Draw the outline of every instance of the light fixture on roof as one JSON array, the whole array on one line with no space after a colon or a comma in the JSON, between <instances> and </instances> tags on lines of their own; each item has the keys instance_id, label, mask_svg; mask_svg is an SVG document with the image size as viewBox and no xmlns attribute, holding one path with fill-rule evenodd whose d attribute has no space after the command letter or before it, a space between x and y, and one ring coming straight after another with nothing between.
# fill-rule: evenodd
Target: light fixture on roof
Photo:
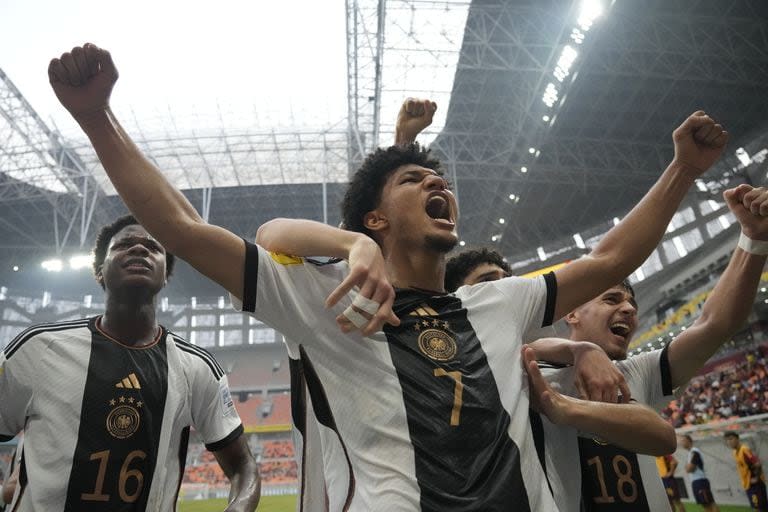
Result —
<instances>
[{"instance_id":1,"label":"light fixture on roof","mask_svg":"<svg viewBox=\"0 0 768 512\"><path fill-rule=\"evenodd\" d=\"M735 155L744 167L748 166L753 162L746 150L742 147L735 150Z\"/></svg>"},{"instance_id":2,"label":"light fixture on roof","mask_svg":"<svg viewBox=\"0 0 768 512\"><path fill-rule=\"evenodd\" d=\"M618 225L620 223L620 219L618 217L614 217L613 219L613 223L614 225Z\"/></svg>"},{"instance_id":3,"label":"light fixture on roof","mask_svg":"<svg viewBox=\"0 0 768 512\"><path fill-rule=\"evenodd\" d=\"M72 256L69 260L69 265L72 270L78 270L83 268L87 268L92 266L93 260L93 254L84 254L82 255L78 255Z\"/></svg>"},{"instance_id":4,"label":"light fixture on roof","mask_svg":"<svg viewBox=\"0 0 768 512\"><path fill-rule=\"evenodd\" d=\"M536 152L536 148L532 147L529 147L528 151L530 154L534 154Z\"/></svg>"},{"instance_id":5,"label":"light fixture on roof","mask_svg":"<svg viewBox=\"0 0 768 512\"><path fill-rule=\"evenodd\" d=\"M491 241L493 242L497 242L501 237L501 235L494 235L491 237Z\"/></svg>"},{"instance_id":6,"label":"light fixture on roof","mask_svg":"<svg viewBox=\"0 0 768 512\"><path fill-rule=\"evenodd\" d=\"M541 246L537 248L537 252L538 256L541 261L545 261L547 258L547 256L543 248Z\"/></svg>"},{"instance_id":7,"label":"light fixture on roof","mask_svg":"<svg viewBox=\"0 0 768 512\"><path fill-rule=\"evenodd\" d=\"M14 266L12 268L13 272L18 272L20 269L21 268L17 265L12 265Z\"/></svg>"},{"instance_id":8,"label":"light fixture on roof","mask_svg":"<svg viewBox=\"0 0 768 512\"><path fill-rule=\"evenodd\" d=\"M577 22L581 31L586 32L590 29L595 19L602 15L603 11L603 4L601 0L582 0L581 5L580 14Z\"/></svg>"},{"instance_id":9,"label":"light fixture on roof","mask_svg":"<svg viewBox=\"0 0 768 512\"><path fill-rule=\"evenodd\" d=\"M581 249L585 249L586 247L585 243L583 239L579 233L573 234L573 238L576 244L577 248Z\"/></svg>"},{"instance_id":10,"label":"light fixture on roof","mask_svg":"<svg viewBox=\"0 0 768 512\"><path fill-rule=\"evenodd\" d=\"M63 268L63 261L60 259L49 259L51 260L46 260L41 263L42 268L50 272L60 272Z\"/></svg>"},{"instance_id":11,"label":"light fixture on roof","mask_svg":"<svg viewBox=\"0 0 768 512\"><path fill-rule=\"evenodd\" d=\"M462 240L462 241L459 242L459 244L462 248L463 247L466 245L466 242Z\"/></svg>"},{"instance_id":12,"label":"light fixture on roof","mask_svg":"<svg viewBox=\"0 0 768 512\"><path fill-rule=\"evenodd\" d=\"M500 224L504 224L505 223L505 219L503 218L499 218L499 222Z\"/></svg>"},{"instance_id":13,"label":"light fixture on roof","mask_svg":"<svg viewBox=\"0 0 768 512\"><path fill-rule=\"evenodd\" d=\"M549 122L550 120L550 116L546 115L544 115L543 114L542 119L545 122Z\"/></svg>"},{"instance_id":14,"label":"light fixture on roof","mask_svg":"<svg viewBox=\"0 0 768 512\"><path fill-rule=\"evenodd\" d=\"M559 91L554 83L550 83L546 87L543 95L542 100L547 106L551 108L557 102L559 95Z\"/></svg>"},{"instance_id":15,"label":"light fixture on roof","mask_svg":"<svg viewBox=\"0 0 768 512\"><path fill-rule=\"evenodd\" d=\"M528 172L528 168L526 166L522 166L520 169L521 173L526 173Z\"/></svg>"},{"instance_id":16,"label":"light fixture on roof","mask_svg":"<svg viewBox=\"0 0 768 512\"><path fill-rule=\"evenodd\" d=\"M511 194L509 194L509 199L513 201L518 197L513 193Z\"/></svg>"},{"instance_id":17,"label":"light fixture on roof","mask_svg":"<svg viewBox=\"0 0 768 512\"><path fill-rule=\"evenodd\" d=\"M559 82L563 82L566 77L570 74L570 69L578 55L578 53L571 45L565 45L562 51L553 74Z\"/></svg>"}]
</instances>

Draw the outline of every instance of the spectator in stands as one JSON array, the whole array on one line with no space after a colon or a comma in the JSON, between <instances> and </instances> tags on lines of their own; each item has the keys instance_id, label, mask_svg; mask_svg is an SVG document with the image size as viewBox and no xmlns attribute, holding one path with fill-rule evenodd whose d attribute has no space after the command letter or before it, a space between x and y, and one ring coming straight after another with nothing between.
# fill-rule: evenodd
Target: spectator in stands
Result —
<instances>
[{"instance_id":1,"label":"spectator in stands","mask_svg":"<svg viewBox=\"0 0 768 512\"><path fill-rule=\"evenodd\" d=\"M685 467L686 471L690 476L692 490L697 504L701 505L706 512L719 512L719 508L714 499L711 489L709 480L704 469L704 464L702 454L700 450L693 446L693 441L690 435L687 434L680 437L680 443L685 449L689 451L688 460Z\"/></svg>"},{"instance_id":2,"label":"spectator in stands","mask_svg":"<svg viewBox=\"0 0 768 512\"><path fill-rule=\"evenodd\" d=\"M765 478L760 460L745 444L741 443L739 435L735 432L727 432L724 436L726 443L733 451L733 455L736 463L742 486L747 494L752 509L764 512L768 512L768 498L766 494Z\"/></svg>"}]
</instances>

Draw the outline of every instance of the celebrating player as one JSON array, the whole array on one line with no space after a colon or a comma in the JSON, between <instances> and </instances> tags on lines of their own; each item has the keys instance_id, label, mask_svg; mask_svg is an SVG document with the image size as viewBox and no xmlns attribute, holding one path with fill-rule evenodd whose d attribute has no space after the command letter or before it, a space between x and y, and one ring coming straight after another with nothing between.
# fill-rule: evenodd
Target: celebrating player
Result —
<instances>
[{"instance_id":1,"label":"celebrating player","mask_svg":"<svg viewBox=\"0 0 768 512\"><path fill-rule=\"evenodd\" d=\"M260 488L257 466L243 435L243 426L231 400L225 374L210 353L181 339L156 322L155 301L173 268L174 258L131 217L126 216L103 228L96 239L94 269L96 279L105 291L105 313L88 319L35 326L21 333L0 352L0 441L9 440L23 428L25 436L18 490L11 511L145 511L174 510L182 477L190 428L194 426L232 483L228 511L253 511L258 503Z\"/></svg>"},{"instance_id":2,"label":"celebrating player","mask_svg":"<svg viewBox=\"0 0 768 512\"><path fill-rule=\"evenodd\" d=\"M305 259L270 254L219 227L206 224L187 201L137 149L109 109L109 96L118 74L108 52L88 44L51 61L48 72L55 92L89 137L117 191L150 232L169 249L230 291L237 304L301 345L288 348L299 355L294 375L303 379L322 422L335 433L344 448L344 464L334 465L334 481L347 483L329 487L328 507L358 510L498 510L513 504L520 510L557 510L536 455L528 422L528 394L521 392L525 378L521 363L521 342L527 332L550 323L627 275L651 253L691 184L720 156L728 136L723 129L701 111L691 116L675 132L676 157L649 193L631 213L603 239L590 256L548 275L533 279L509 278L452 295L443 293L444 254L456 244L457 205L439 171L439 163L417 146L397 146L371 154L353 179L345 197L343 219L349 232L306 221L275 220L260 229L260 237L287 254L322 255L347 259L339 264L317 265ZM360 291L352 298L347 295L356 285Z\"/></svg>"}]
</instances>

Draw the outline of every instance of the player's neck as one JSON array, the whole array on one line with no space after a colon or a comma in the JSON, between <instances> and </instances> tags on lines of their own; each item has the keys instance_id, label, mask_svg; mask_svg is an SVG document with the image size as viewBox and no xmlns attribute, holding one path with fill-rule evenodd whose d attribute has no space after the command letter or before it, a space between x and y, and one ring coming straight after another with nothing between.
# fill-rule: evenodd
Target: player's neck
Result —
<instances>
[{"instance_id":1,"label":"player's neck","mask_svg":"<svg viewBox=\"0 0 768 512\"><path fill-rule=\"evenodd\" d=\"M385 258L387 266L388 276L392 285L398 288L416 288L438 292L444 292L445 262L445 254L427 250L412 251L404 250L385 251Z\"/></svg>"},{"instance_id":2,"label":"player's neck","mask_svg":"<svg viewBox=\"0 0 768 512\"><path fill-rule=\"evenodd\" d=\"M154 342L159 328L157 323L155 306L154 302L150 303L126 303L107 297L106 311L101 318L99 326L105 333L127 345L143 346Z\"/></svg>"}]
</instances>

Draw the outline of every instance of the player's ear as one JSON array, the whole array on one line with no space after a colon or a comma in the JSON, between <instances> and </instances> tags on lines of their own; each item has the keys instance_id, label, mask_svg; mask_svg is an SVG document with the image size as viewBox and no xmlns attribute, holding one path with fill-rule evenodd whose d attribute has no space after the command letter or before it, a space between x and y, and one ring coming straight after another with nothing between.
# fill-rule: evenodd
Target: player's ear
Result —
<instances>
[{"instance_id":1,"label":"player's ear","mask_svg":"<svg viewBox=\"0 0 768 512\"><path fill-rule=\"evenodd\" d=\"M366 213L363 219L363 224L369 231L374 232L379 232L387 228L389 225L387 217L378 210L373 210L367 213Z\"/></svg>"},{"instance_id":2,"label":"player's ear","mask_svg":"<svg viewBox=\"0 0 768 512\"><path fill-rule=\"evenodd\" d=\"M574 310L570 312L564 317L565 322L571 327L573 327L579 324L579 317L578 310Z\"/></svg>"}]
</instances>

